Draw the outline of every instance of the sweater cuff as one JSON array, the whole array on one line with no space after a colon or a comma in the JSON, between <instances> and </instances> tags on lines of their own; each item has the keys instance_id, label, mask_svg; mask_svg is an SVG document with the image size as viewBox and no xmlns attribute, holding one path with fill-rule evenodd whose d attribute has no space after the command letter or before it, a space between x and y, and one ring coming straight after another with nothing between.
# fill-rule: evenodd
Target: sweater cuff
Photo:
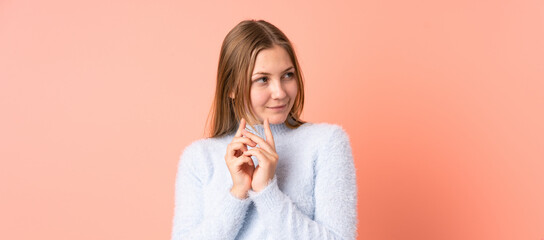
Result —
<instances>
[{"instance_id":1,"label":"sweater cuff","mask_svg":"<svg viewBox=\"0 0 544 240\"><path fill-rule=\"evenodd\" d=\"M250 190L248 193L250 198L254 203L258 209L263 210L268 210L272 209L277 208L278 204L285 199L285 195L280 190L277 184L277 179L275 175L274 178L271 180L266 188L259 192L257 192Z\"/></svg>"},{"instance_id":2,"label":"sweater cuff","mask_svg":"<svg viewBox=\"0 0 544 240\"><path fill-rule=\"evenodd\" d=\"M244 199L240 199L234 196L227 190L224 195L221 202L220 200L218 208L222 209L223 214L229 217L232 217L232 219L239 219L241 215L243 219L243 215L244 217L246 212L249 205L250 205L251 201L249 198Z\"/></svg>"}]
</instances>

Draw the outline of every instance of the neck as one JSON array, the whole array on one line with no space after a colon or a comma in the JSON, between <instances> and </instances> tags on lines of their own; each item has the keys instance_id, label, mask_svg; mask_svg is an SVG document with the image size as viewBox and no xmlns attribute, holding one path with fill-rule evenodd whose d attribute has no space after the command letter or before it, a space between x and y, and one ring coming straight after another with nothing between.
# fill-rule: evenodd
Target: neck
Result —
<instances>
[{"instance_id":1,"label":"neck","mask_svg":"<svg viewBox=\"0 0 544 240\"><path fill-rule=\"evenodd\" d=\"M286 133L290 131L291 129L284 124L286 123L280 123L278 124L269 124L270 126L271 131L274 137L285 134ZM249 123L246 127L247 130L263 138L264 139L266 135L265 136L264 128L263 124L249 125Z\"/></svg>"}]
</instances>

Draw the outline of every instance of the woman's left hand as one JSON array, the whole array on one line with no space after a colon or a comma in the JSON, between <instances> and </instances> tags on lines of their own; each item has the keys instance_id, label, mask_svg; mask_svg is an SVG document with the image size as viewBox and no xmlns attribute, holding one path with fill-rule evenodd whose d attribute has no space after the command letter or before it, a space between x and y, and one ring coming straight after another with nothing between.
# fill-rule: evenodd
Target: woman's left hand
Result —
<instances>
[{"instance_id":1,"label":"woman's left hand","mask_svg":"<svg viewBox=\"0 0 544 240\"><path fill-rule=\"evenodd\" d=\"M242 132L243 136L247 137L259 145L259 146L246 151L242 155L251 156L256 156L259 161L258 165L255 169L253 173L252 184L251 182L253 191L258 192L266 188L269 182L274 176L277 164L278 159L278 155L276 152L275 145L271 129L270 128L268 119L265 119L264 124L264 130L266 138L266 141L260 137L244 129Z\"/></svg>"}]
</instances>

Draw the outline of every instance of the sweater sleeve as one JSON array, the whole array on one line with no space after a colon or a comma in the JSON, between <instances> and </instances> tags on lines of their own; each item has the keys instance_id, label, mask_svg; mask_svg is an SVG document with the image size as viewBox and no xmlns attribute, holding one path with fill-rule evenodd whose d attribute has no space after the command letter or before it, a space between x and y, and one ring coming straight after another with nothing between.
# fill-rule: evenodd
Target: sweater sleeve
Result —
<instances>
[{"instance_id":1,"label":"sweater sleeve","mask_svg":"<svg viewBox=\"0 0 544 240\"><path fill-rule=\"evenodd\" d=\"M324 146L320 146L318 157L315 164L315 186L314 190L315 204L314 220L301 212L287 195L278 188L276 176L262 192L250 192L250 196L253 201L260 216L265 219L268 230L274 234L280 234L279 239L355 239L357 222L356 213L357 192L355 172L351 148L348 136L341 128L337 126Z\"/></svg>"},{"instance_id":2,"label":"sweater sleeve","mask_svg":"<svg viewBox=\"0 0 544 240\"><path fill-rule=\"evenodd\" d=\"M210 172L211 166L205 164L210 161L203 159L206 155L201 151L195 149L195 146L189 146L184 151L179 161L175 187L175 204L172 235L172 240L187 239L234 239L238 233L243 224L244 218L250 203L249 199L241 200L231 195L227 187L222 191L215 193L217 196L213 202L206 205L203 201L206 174Z\"/></svg>"}]
</instances>

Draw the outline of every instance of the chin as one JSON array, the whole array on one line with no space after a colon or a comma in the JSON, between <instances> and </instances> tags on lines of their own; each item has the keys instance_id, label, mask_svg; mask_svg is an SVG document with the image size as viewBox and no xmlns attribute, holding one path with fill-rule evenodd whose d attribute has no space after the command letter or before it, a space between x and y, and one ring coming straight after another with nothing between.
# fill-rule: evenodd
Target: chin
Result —
<instances>
[{"instance_id":1,"label":"chin","mask_svg":"<svg viewBox=\"0 0 544 240\"><path fill-rule=\"evenodd\" d=\"M273 116L269 117L269 123L272 124L279 124L284 123L287 117L288 116Z\"/></svg>"}]
</instances>

